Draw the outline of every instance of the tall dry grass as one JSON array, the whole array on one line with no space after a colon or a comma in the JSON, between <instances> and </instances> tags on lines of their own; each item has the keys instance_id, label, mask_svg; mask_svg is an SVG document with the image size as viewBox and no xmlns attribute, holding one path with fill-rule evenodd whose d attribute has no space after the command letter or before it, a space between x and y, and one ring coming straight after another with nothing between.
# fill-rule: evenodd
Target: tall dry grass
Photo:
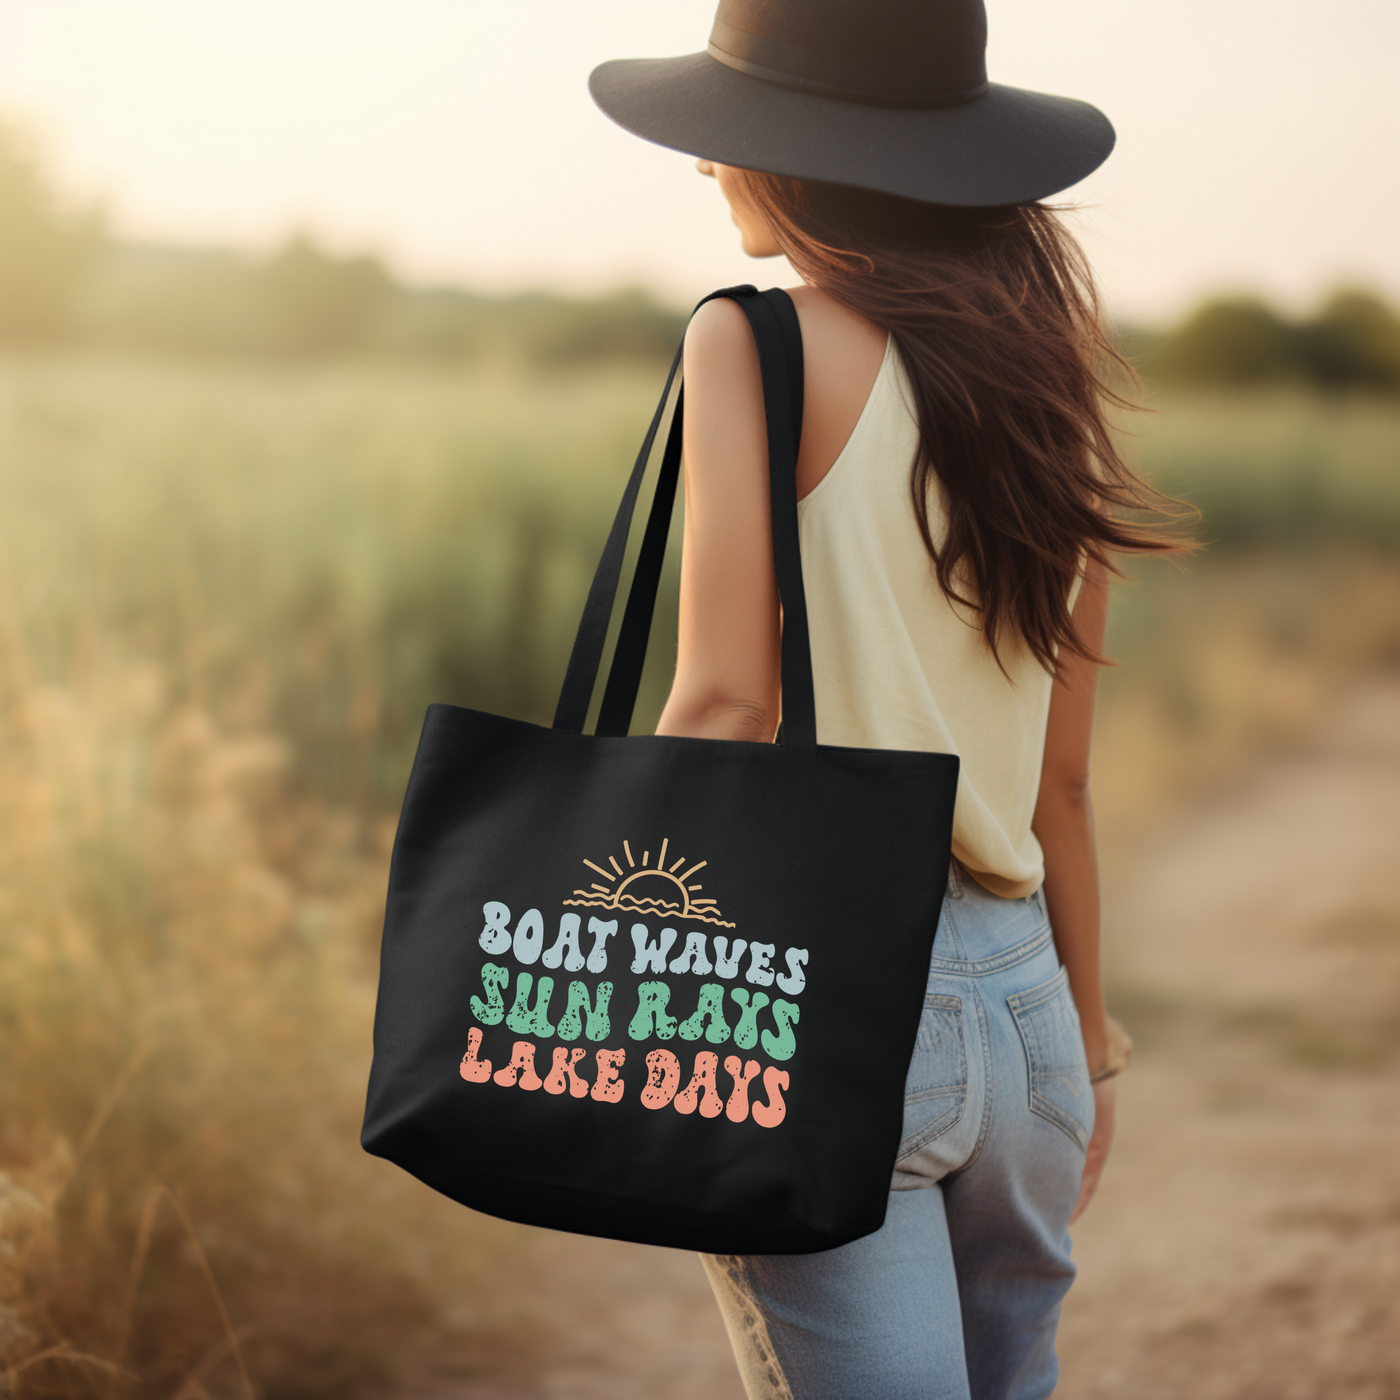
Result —
<instances>
[{"instance_id":1,"label":"tall dry grass","mask_svg":"<svg viewBox=\"0 0 1400 1400\"><path fill-rule=\"evenodd\" d=\"M36 676L9 618L0 657L5 683L0 722L0 1048L0 1391L23 1396L358 1396L388 1381L396 1354L445 1323L455 1290L477 1291L479 1266L502 1240L459 1228L449 1243L404 1182L360 1156L355 1140L372 1004L370 939L379 915L383 850L352 817L290 787L286 741L265 733L229 733L207 710L173 696L168 678L155 663L112 665L62 686Z\"/></svg>"},{"instance_id":2,"label":"tall dry grass","mask_svg":"<svg viewBox=\"0 0 1400 1400\"><path fill-rule=\"evenodd\" d=\"M616 370L554 379L349 366L291 374L74 358L0 366L0 1395L121 1400L372 1395L403 1383L403 1368L450 1353L468 1363L509 1340L522 1300L509 1284L521 1232L469 1215L359 1152L356 1135L368 1055L375 947L392 822L423 704L439 698L547 720L589 570L656 387L653 376ZM1225 490L1239 519L1265 515L1291 477L1276 465L1306 432L1322 462L1310 501L1344 480L1347 506L1286 513L1288 531L1238 531L1184 572L1154 567L1121 592L1109 645L1127 664L1107 677L1096 779L1109 825L1130 824L1295 732L1356 669L1400 660L1398 538L1374 525L1392 507L1400 416L1290 402L1293 429L1279 436L1276 406L1185 404L1141 425L1144 460L1171 488L1202 496L1209 538ZM672 641L661 625L640 724L659 706Z\"/></svg>"},{"instance_id":3,"label":"tall dry grass","mask_svg":"<svg viewBox=\"0 0 1400 1400\"><path fill-rule=\"evenodd\" d=\"M441 694L538 716L574 595L585 579L598 505L588 474L621 402L631 443L635 397L626 378L531 397L518 386L356 375L288 384L272 375L219 378L149 366L64 362L13 367L0 393L0 1199L0 1386L23 1396L356 1395L382 1389L418 1349L464 1338L478 1349L502 1317L498 1278L516 1234L473 1219L358 1151L357 1128L368 1061L375 949L393 810L423 703Z\"/></svg>"}]
</instances>

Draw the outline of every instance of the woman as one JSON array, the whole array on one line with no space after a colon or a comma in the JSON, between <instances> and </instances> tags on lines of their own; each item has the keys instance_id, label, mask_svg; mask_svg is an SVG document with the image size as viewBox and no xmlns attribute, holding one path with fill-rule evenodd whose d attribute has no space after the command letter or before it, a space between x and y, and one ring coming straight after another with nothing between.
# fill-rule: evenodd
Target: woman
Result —
<instances>
[{"instance_id":1,"label":"woman","mask_svg":"<svg viewBox=\"0 0 1400 1400\"><path fill-rule=\"evenodd\" d=\"M1088 270L1068 232L1039 200L1084 176L1109 153L1112 128L1086 104L987 85L981 61L986 29L979 0L912 5L895 0L724 0L706 54L603 65L591 84L604 111L638 134L696 155L727 201L748 255L786 255L805 283L791 290L805 344L805 408L797 475L820 741L828 744L956 751L962 758L949 893L937 932L887 1221L878 1233L825 1254L704 1259L750 1396L876 1400L886 1397L1041 1397L1055 1388L1054 1337L1060 1302L1074 1275L1067 1227L1093 1197L1114 1135L1114 1080L1127 1048L1105 1011L1099 968L1099 909L1087 759L1113 551L1175 547L1114 513L1161 504L1120 460L1105 425L1097 366L1118 359L1100 332ZM686 501L678 665L659 733L771 742L780 719L779 606L771 559L766 443L757 355L743 311L724 298L706 303L692 321L684 350Z\"/></svg>"}]
</instances>

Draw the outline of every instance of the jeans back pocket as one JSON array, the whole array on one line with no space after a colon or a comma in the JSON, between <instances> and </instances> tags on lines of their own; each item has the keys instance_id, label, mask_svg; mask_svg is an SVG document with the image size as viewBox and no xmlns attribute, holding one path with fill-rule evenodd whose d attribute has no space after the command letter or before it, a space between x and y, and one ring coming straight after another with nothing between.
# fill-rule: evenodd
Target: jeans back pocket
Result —
<instances>
[{"instance_id":1,"label":"jeans back pocket","mask_svg":"<svg viewBox=\"0 0 1400 1400\"><path fill-rule=\"evenodd\" d=\"M1024 1044L1029 1072L1029 1097L1031 1110L1059 1127L1082 1149L1087 1148L1094 1115L1093 1099L1078 1014L1072 997L1066 969L1061 967L1054 977L1036 987L1006 998Z\"/></svg>"},{"instance_id":2,"label":"jeans back pocket","mask_svg":"<svg viewBox=\"0 0 1400 1400\"><path fill-rule=\"evenodd\" d=\"M953 1126L961 1117L967 1098L968 1075L962 1020L962 1001L957 997L928 993L906 1081L903 1135L898 1157L904 1158Z\"/></svg>"}]
</instances>

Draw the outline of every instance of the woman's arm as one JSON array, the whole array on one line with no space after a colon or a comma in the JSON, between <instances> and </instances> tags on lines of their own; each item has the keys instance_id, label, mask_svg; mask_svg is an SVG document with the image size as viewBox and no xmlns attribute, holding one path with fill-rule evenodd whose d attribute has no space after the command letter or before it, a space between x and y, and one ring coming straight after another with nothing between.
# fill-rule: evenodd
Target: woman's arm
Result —
<instances>
[{"instance_id":1,"label":"woman's arm","mask_svg":"<svg viewBox=\"0 0 1400 1400\"><path fill-rule=\"evenodd\" d=\"M681 573L678 656L675 679L657 730L658 734L771 742L779 719L780 663L779 602L772 561L767 445L757 350L744 311L726 298L703 305L689 324L683 351L685 414L683 429L686 508Z\"/></svg>"},{"instance_id":2,"label":"woman's arm","mask_svg":"<svg viewBox=\"0 0 1400 1400\"><path fill-rule=\"evenodd\" d=\"M1076 656L1065 655L1059 664L1052 693L1040 787L1032 824L1045 856L1045 894L1058 954L1067 971L1080 1020L1091 1074L1105 1063L1109 1038L1101 979L1099 887L1093 817L1089 786L1089 754L1099 666ZM1096 1117L1075 1218L1084 1210L1097 1187L1111 1143L1114 1125L1114 1079L1105 1079L1094 1086ZM1102 651L1107 614L1108 588L1103 567L1091 562L1075 605L1073 619L1076 632L1091 651Z\"/></svg>"}]
</instances>

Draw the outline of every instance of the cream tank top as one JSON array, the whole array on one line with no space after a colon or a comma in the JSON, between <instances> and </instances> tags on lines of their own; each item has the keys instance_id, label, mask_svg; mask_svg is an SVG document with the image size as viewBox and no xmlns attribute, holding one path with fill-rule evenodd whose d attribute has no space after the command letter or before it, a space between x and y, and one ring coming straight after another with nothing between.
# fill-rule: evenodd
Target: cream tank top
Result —
<instances>
[{"instance_id":1,"label":"cream tank top","mask_svg":"<svg viewBox=\"0 0 1400 1400\"><path fill-rule=\"evenodd\" d=\"M1030 827L1039 785L1052 680L1025 647L1004 647L1005 675L983 641L977 614L950 602L939 587L910 502L909 475L919 438L913 395L891 336L878 376L851 436L830 471L799 504L799 532L810 627L818 741L829 745L952 752L961 757L952 842L953 854L989 891L1009 899L1029 895L1042 883L1044 869L1041 848ZM930 525L937 544L946 528L935 492L930 501Z\"/></svg>"}]
</instances>

